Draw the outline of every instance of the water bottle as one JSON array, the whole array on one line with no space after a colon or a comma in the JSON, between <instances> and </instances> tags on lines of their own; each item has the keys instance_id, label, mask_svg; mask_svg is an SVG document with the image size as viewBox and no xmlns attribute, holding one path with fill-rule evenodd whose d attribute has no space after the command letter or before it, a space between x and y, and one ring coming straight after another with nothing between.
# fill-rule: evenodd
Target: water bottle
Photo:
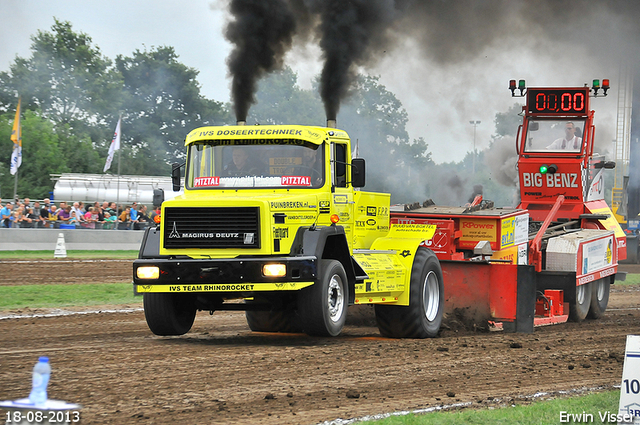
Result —
<instances>
[{"instance_id":1,"label":"water bottle","mask_svg":"<svg viewBox=\"0 0 640 425\"><path fill-rule=\"evenodd\" d=\"M36 364L33 370L32 389L29 398L30 403L32 403L37 406L41 406L45 404L47 400L47 386L49 381L51 370L48 357L42 356Z\"/></svg>"}]
</instances>

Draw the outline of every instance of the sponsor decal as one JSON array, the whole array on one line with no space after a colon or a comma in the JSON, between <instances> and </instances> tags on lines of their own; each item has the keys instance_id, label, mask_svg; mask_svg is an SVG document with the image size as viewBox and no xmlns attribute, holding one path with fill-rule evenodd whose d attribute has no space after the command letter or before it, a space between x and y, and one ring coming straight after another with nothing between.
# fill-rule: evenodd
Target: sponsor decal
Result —
<instances>
[{"instance_id":1,"label":"sponsor decal","mask_svg":"<svg viewBox=\"0 0 640 425\"><path fill-rule=\"evenodd\" d=\"M496 243L497 235L497 225L496 220L475 218L476 219L461 219L460 226L462 232L461 241L479 241L486 240L492 243Z\"/></svg>"},{"instance_id":2,"label":"sponsor decal","mask_svg":"<svg viewBox=\"0 0 640 425\"><path fill-rule=\"evenodd\" d=\"M274 239L281 239L288 238L289 236L289 228L275 228L273 232L273 235Z\"/></svg>"},{"instance_id":3,"label":"sponsor decal","mask_svg":"<svg viewBox=\"0 0 640 425\"><path fill-rule=\"evenodd\" d=\"M565 173L545 174L544 176L540 173L531 173L523 172L522 175L523 187L536 187L559 188L579 188L578 181L578 173Z\"/></svg>"},{"instance_id":4,"label":"sponsor decal","mask_svg":"<svg viewBox=\"0 0 640 425\"><path fill-rule=\"evenodd\" d=\"M199 134L200 137L204 137L216 135L217 136L241 136L276 135L291 135L302 136L302 130L296 129L260 129L256 130L252 129L246 130L228 130L208 131L204 131Z\"/></svg>"},{"instance_id":5,"label":"sponsor decal","mask_svg":"<svg viewBox=\"0 0 640 425\"><path fill-rule=\"evenodd\" d=\"M273 209L293 209L308 208L309 206L308 202L306 201L302 202L290 201L272 201L274 202L270 202L270 207Z\"/></svg>"},{"instance_id":6,"label":"sponsor decal","mask_svg":"<svg viewBox=\"0 0 640 425\"><path fill-rule=\"evenodd\" d=\"M311 186L310 176L281 176L281 186Z\"/></svg>"},{"instance_id":7,"label":"sponsor decal","mask_svg":"<svg viewBox=\"0 0 640 425\"><path fill-rule=\"evenodd\" d=\"M220 186L220 177L216 176L212 177L198 177L194 179L194 187Z\"/></svg>"},{"instance_id":8,"label":"sponsor decal","mask_svg":"<svg viewBox=\"0 0 640 425\"><path fill-rule=\"evenodd\" d=\"M366 215L369 216L376 216L377 208L374 206L367 206L366 209Z\"/></svg>"},{"instance_id":9,"label":"sponsor decal","mask_svg":"<svg viewBox=\"0 0 640 425\"><path fill-rule=\"evenodd\" d=\"M611 236L606 238L600 239L586 243L582 245L582 255L583 263L582 274L592 273L600 269L612 264L612 252L613 236Z\"/></svg>"},{"instance_id":10,"label":"sponsor decal","mask_svg":"<svg viewBox=\"0 0 640 425\"><path fill-rule=\"evenodd\" d=\"M348 204L348 196L346 195L334 195L334 203L337 204Z\"/></svg>"}]
</instances>

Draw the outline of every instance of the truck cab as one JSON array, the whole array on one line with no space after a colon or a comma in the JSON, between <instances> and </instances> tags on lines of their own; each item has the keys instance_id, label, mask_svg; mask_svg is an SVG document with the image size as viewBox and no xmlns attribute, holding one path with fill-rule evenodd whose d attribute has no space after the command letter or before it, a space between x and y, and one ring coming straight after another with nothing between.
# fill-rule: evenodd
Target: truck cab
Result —
<instances>
[{"instance_id":1,"label":"truck cab","mask_svg":"<svg viewBox=\"0 0 640 425\"><path fill-rule=\"evenodd\" d=\"M442 280L437 257L421 244L433 236L434 226L392 226L390 222L390 195L359 190L365 183L365 161L351 156L350 138L346 132L335 128L290 125L200 127L186 136L187 159L184 170L184 194L162 203L160 226L147 230L138 258L134 264L134 291L143 295L146 319L152 331L160 335L183 334L191 328L196 310L245 310L249 327L255 331L301 331L315 335L338 335L344 324L347 306L351 304L380 304L381 331L393 336L435 337L442 317ZM416 267L430 276L431 280L418 276L420 291L415 303L430 314L419 314L420 330L408 332L396 310L410 307L412 272ZM176 166L173 173L174 189L180 189L180 167Z\"/></svg>"}]
</instances>

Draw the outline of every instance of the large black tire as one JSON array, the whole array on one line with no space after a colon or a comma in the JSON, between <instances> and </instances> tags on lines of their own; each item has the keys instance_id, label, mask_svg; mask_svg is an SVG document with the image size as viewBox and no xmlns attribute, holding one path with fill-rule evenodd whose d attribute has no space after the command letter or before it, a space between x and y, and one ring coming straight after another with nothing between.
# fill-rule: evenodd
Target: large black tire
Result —
<instances>
[{"instance_id":1,"label":"large black tire","mask_svg":"<svg viewBox=\"0 0 640 425\"><path fill-rule=\"evenodd\" d=\"M422 247L417 250L411 272L409 306L375 305L376 321L381 334L386 337L399 338L428 338L437 336L442 322L444 305L444 291L442 269L436 256L431 250Z\"/></svg>"},{"instance_id":2,"label":"large black tire","mask_svg":"<svg viewBox=\"0 0 640 425\"><path fill-rule=\"evenodd\" d=\"M188 332L193 325L196 313L196 309L193 296L189 294L159 293L145 293L143 297L143 302L145 317L150 330L155 334L161 336L182 335Z\"/></svg>"},{"instance_id":3,"label":"large black tire","mask_svg":"<svg viewBox=\"0 0 640 425\"><path fill-rule=\"evenodd\" d=\"M581 322L586 318L590 308L592 294L591 283L577 286L575 290L575 296L574 301L570 303L569 320L576 322Z\"/></svg>"},{"instance_id":4,"label":"large black tire","mask_svg":"<svg viewBox=\"0 0 640 425\"><path fill-rule=\"evenodd\" d=\"M346 321L348 302L348 283L345 271L341 263L335 260L320 260L319 267L321 278L311 286L300 291L298 299L298 311L304 332L309 335L324 336L336 336L340 334Z\"/></svg>"},{"instance_id":5,"label":"large black tire","mask_svg":"<svg viewBox=\"0 0 640 425\"><path fill-rule=\"evenodd\" d=\"M257 311L245 311L248 327L255 332L271 332L294 333L302 331L297 314L291 307L283 310ZM246 304L254 304L253 300L246 300Z\"/></svg>"},{"instance_id":6,"label":"large black tire","mask_svg":"<svg viewBox=\"0 0 640 425\"><path fill-rule=\"evenodd\" d=\"M590 307L589 312L587 317L591 319L597 319L601 318L606 310L609 301L610 285L610 277L605 277L591 283L592 289Z\"/></svg>"}]
</instances>

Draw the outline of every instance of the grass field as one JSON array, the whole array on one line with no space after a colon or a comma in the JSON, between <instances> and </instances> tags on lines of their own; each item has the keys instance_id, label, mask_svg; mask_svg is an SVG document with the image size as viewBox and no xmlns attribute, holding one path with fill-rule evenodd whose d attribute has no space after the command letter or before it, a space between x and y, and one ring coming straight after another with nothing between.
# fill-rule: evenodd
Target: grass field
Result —
<instances>
[{"instance_id":1,"label":"grass field","mask_svg":"<svg viewBox=\"0 0 640 425\"><path fill-rule=\"evenodd\" d=\"M403 416L392 416L381 420L370 422L379 425L437 425L480 424L528 425L532 424L541 425L564 423L611 423L609 414L617 415L620 391L613 390L576 397L555 399L548 401L540 401L525 405L512 405L508 407L478 410L474 409L464 409L456 411L438 412L422 414L411 414ZM582 420L562 421L561 414L568 415L582 415ZM564 415L564 419L577 418Z\"/></svg>"},{"instance_id":2,"label":"grass field","mask_svg":"<svg viewBox=\"0 0 640 425\"><path fill-rule=\"evenodd\" d=\"M0 310L10 310L26 308L53 308L96 305L142 303L142 298L133 296L132 283L112 283L110 284L53 285L34 285L0 286Z\"/></svg>"}]
</instances>

